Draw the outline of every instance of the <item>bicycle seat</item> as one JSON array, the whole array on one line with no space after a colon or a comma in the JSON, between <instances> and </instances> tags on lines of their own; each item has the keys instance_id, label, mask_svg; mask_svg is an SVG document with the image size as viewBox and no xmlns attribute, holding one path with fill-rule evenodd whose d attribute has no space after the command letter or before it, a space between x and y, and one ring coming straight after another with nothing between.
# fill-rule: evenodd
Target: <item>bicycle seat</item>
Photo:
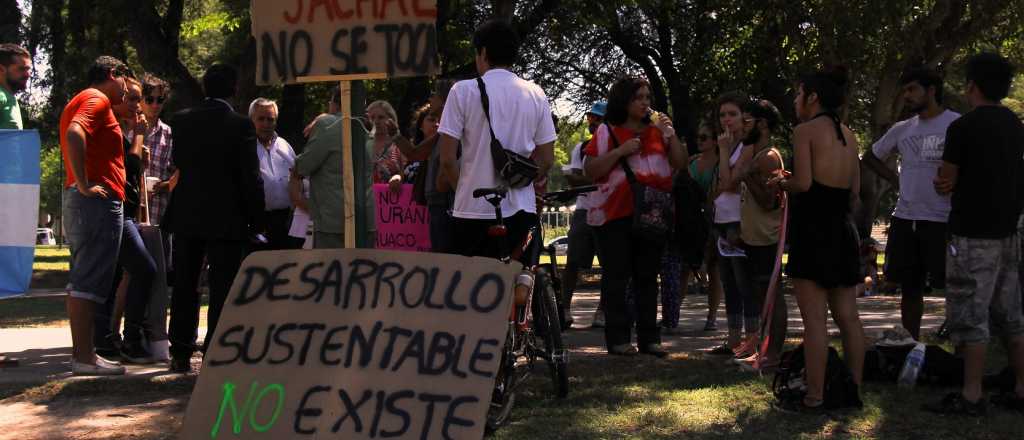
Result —
<instances>
[{"instance_id":1,"label":"bicycle seat","mask_svg":"<svg viewBox=\"0 0 1024 440\"><path fill-rule=\"evenodd\" d=\"M472 194L473 198L478 198L490 196L496 196L502 198L506 197L508 192L507 188L501 185L493 188L479 188L474 190Z\"/></svg>"}]
</instances>

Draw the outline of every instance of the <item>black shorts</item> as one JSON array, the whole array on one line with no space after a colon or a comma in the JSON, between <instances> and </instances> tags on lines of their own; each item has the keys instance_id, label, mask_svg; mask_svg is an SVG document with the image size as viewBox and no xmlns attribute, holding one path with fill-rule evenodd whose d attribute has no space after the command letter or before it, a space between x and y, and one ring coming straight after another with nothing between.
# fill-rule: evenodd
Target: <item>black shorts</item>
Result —
<instances>
[{"instance_id":1,"label":"black shorts","mask_svg":"<svg viewBox=\"0 0 1024 440\"><path fill-rule=\"evenodd\" d=\"M923 290L926 285L940 289L945 288L946 248L948 237L946 223L919 220L915 221L892 217L887 245L884 272L887 281L899 283L905 286L913 286Z\"/></svg>"},{"instance_id":2,"label":"black shorts","mask_svg":"<svg viewBox=\"0 0 1024 440\"><path fill-rule=\"evenodd\" d=\"M587 223L587 210L580 209L574 212L571 219L571 225L568 234L567 269L592 269L597 246L594 228Z\"/></svg>"}]
</instances>

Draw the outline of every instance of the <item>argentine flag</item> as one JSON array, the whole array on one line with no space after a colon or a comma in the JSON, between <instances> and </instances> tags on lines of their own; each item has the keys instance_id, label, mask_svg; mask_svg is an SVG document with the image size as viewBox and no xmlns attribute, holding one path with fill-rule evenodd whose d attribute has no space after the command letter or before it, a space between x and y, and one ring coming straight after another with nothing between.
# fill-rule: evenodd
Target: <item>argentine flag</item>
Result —
<instances>
[{"instance_id":1,"label":"argentine flag","mask_svg":"<svg viewBox=\"0 0 1024 440\"><path fill-rule=\"evenodd\" d=\"M29 285L31 279L38 219L40 186L40 140L37 130L0 130L0 194L0 297L19 295L28 291Z\"/></svg>"}]
</instances>

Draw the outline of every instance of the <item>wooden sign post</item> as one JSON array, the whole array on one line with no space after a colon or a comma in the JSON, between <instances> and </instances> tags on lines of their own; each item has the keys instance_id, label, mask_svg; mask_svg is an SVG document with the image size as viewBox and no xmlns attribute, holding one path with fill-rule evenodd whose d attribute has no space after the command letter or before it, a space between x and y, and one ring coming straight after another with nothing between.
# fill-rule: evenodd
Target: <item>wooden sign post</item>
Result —
<instances>
[{"instance_id":1,"label":"wooden sign post","mask_svg":"<svg viewBox=\"0 0 1024 440\"><path fill-rule=\"evenodd\" d=\"M343 173L345 232L345 246L350 248L356 245L356 213L352 135L352 81L433 75L437 71L436 36L436 0L331 2L309 1L251 0L252 34L257 44L257 84L340 82L342 114Z\"/></svg>"}]
</instances>

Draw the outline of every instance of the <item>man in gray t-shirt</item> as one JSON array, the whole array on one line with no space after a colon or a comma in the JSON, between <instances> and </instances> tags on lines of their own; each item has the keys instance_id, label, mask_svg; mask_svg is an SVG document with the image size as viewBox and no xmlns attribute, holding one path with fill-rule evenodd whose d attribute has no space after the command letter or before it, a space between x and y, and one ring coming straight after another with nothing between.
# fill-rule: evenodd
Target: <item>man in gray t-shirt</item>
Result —
<instances>
[{"instance_id":1,"label":"man in gray t-shirt","mask_svg":"<svg viewBox=\"0 0 1024 440\"><path fill-rule=\"evenodd\" d=\"M888 281L900 283L902 324L916 340L920 335L920 324L923 311L923 295L930 279L932 287L944 288L945 272L945 247L948 217L951 208L949 196L936 193L933 182L942 163L947 127L961 115L941 107L943 81L934 71L919 68L901 77L905 106L917 115L893 125L864 156L864 163L899 190L899 196L892 218L886 250L885 276ZM898 153L900 160L899 175L884 165L884 160L894 153Z\"/></svg>"}]
</instances>

